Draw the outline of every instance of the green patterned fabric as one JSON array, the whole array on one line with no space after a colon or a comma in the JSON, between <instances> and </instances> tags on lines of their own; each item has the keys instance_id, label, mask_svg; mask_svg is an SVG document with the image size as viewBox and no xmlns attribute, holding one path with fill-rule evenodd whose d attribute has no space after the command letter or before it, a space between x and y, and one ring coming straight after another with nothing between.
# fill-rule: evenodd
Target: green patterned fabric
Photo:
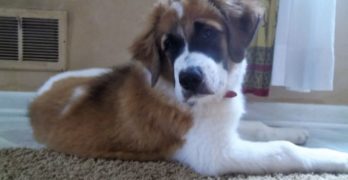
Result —
<instances>
[{"instance_id":1,"label":"green patterned fabric","mask_svg":"<svg viewBox=\"0 0 348 180\"><path fill-rule=\"evenodd\" d=\"M275 40L277 19L279 0L263 0L263 2L265 9L264 23L262 25L253 44L249 49L247 54L248 64L248 69L244 86L244 93L251 93L258 96L268 96L271 83L273 58L274 44Z\"/></svg>"}]
</instances>

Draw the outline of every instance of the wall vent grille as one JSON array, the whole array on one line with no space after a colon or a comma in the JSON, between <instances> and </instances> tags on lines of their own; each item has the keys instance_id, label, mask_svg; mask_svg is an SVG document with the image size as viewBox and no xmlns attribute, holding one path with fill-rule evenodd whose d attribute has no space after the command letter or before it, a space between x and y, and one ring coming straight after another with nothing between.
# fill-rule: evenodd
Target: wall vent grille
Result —
<instances>
[{"instance_id":1,"label":"wall vent grille","mask_svg":"<svg viewBox=\"0 0 348 180\"><path fill-rule=\"evenodd\" d=\"M23 61L41 61L58 62L59 58L59 25L57 19L51 19L29 18L23 18L22 22L23 36Z\"/></svg>"},{"instance_id":2,"label":"wall vent grille","mask_svg":"<svg viewBox=\"0 0 348 180\"><path fill-rule=\"evenodd\" d=\"M67 16L65 12L55 11L20 10L8 9L0 9L0 69L47 70L64 70L66 65L66 36Z\"/></svg>"},{"instance_id":3,"label":"wall vent grille","mask_svg":"<svg viewBox=\"0 0 348 180\"><path fill-rule=\"evenodd\" d=\"M18 52L18 24L18 19L15 17L4 17L0 16L0 60L5 60L3 59L15 61L19 59Z\"/></svg>"}]
</instances>

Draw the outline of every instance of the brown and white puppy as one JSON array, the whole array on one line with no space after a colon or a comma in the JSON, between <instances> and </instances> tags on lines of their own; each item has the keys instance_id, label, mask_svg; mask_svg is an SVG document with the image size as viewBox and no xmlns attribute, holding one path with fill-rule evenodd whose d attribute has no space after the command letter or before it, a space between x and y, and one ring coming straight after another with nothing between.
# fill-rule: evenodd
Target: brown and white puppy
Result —
<instances>
[{"instance_id":1,"label":"brown and white puppy","mask_svg":"<svg viewBox=\"0 0 348 180\"><path fill-rule=\"evenodd\" d=\"M262 13L256 0L162 0L155 6L147 29L136 40L130 49L135 61L128 66L112 69L93 69L63 73L51 78L39 91L37 97L31 105L30 110L31 123L36 139L51 149L62 152L87 157L116 158L128 160L175 160L187 165L200 173L208 175L217 175L227 173L263 173L299 171L304 172L316 171L348 172L348 154L330 150L302 148L287 142L280 141L263 143L246 141L239 138L237 130L240 118L244 112L244 102L241 87L246 67L245 51L257 29Z\"/></svg>"}]
</instances>

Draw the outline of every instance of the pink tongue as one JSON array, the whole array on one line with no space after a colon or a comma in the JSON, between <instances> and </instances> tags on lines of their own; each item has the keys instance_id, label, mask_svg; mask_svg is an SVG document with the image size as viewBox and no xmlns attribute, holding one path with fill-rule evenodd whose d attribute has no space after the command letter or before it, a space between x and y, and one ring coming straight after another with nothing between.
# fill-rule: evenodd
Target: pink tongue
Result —
<instances>
[{"instance_id":1,"label":"pink tongue","mask_svg":"<svg viewBox=\"0 0 348 180\"><path fill-rule=\"evenodd\" d=\"M237 96L237 93L233 91L227 91L225 95L225 98L233 98Z\"/></svg>"}]
</instances>

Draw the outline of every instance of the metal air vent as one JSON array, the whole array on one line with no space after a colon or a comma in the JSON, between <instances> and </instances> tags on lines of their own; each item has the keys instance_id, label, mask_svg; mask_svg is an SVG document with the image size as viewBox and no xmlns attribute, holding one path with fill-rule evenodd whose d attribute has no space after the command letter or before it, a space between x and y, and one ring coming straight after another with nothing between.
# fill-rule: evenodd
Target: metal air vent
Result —
<instances>
[{"instance_id":1,"label":"metal air vent","mask_svg":"<svg viewBox=\"0 0 348 180\"><path fill-rule=\"evenodd\" d=\"M67 16L66 12L58 11L23 10L17 9L0 9L0 69L37 70L64 70L66 67L66 58Z\"/></svg>"},{"instance_id":2,"label":"metal air vent","mask_svg":"<svg viewBox=\"0 0 348 180\"><path fill-rule=\"evenodd\" d=\"M23 40L23 61L39 61L58 62L59 58L59 25L57 19L52 19L30 18L22 18Z\"/></svg>"},{"instance_id":3,"label":"metal air vent","mask_svg":"<svg viewBox=\"0 0 348 180\"><path fill-rule=\"evenodd\" d=\"M8 17L0 16L0 60L7 60L16 61L19 59L18 54L18 19L15 17Z\"/></svg>"}]
</instances>

